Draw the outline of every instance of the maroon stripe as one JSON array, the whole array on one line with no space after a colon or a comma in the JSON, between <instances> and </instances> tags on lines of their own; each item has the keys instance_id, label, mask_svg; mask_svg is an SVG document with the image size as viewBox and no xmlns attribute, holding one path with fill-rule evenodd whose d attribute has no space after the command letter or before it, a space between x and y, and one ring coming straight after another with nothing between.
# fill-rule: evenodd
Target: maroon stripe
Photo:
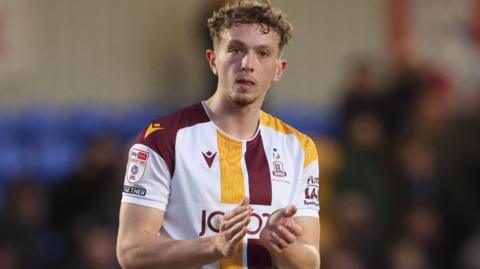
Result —
<instances>
[{"instance_id":1,"label":"maroon stripe","mask_svg":"<svg viewBox=\"0 0 480 269\"><path fill-rule=\"evenodd\" d=\"M268 251L261 245L260 244L258 239L248 239L247 246L247 264L249 269L267 269L272 268L272 262L271 257Z\"/></svg>"},{"instance_id":2,"label":"maroon stripe","mask_svg":"<svg viewBox=\"0 0 480 269\"><path fill-rule=\"evenodd\" d=\"M262 140L261 133L259 133L255 139L247 143L247 147L245 155L245 159L249 180L249 195L251 204L264 205L271 205L272 197L272 188L269 167Z\"/></svg>"},{"instance_id":3,"label":"maroon stripe","mask_svg":"<svg viewBox=\"0 0 480 269\"><path fill-rule=\"evenodd\" d=\"M175 168L175 145L177 132L183 128L210 121L201 103L197 103L191 106L190 106L151 122L152 123L159 123L163 129L155 132L150 135L145 139L144 137L147 127L142 131L135 142L136 143L143 144L151 148L164 159L169 169L171 175L173 175Z\"/></svg>"}]
</instances>

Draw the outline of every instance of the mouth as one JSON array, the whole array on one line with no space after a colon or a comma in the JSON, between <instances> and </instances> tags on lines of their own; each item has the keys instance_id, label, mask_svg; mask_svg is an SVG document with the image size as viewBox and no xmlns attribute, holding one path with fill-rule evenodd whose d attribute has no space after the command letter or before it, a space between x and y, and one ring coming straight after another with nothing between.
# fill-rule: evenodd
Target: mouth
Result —
<instances>
[{"instance_id":1,"label":"mouth","mask_svg":"<svg viewBox=\"0 0 480 269\"><path fill-rule=\"evenodd\" d=\"M237 78L236 83L246 86L254 86L255 84L256 83L252 80L245 78L240 78L242 79L238 79Z\"/></svg>"}]
</instances>

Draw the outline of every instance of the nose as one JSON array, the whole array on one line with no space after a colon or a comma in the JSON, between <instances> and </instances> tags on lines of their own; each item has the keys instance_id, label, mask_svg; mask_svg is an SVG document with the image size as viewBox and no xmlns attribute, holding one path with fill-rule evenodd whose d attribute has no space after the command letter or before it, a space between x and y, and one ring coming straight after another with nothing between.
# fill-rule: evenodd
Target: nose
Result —
<instances>
[{"instance_id":1,"label":"nose","mask_svg":"<svg viewBox=\"0 0 480 269\"><path fill-rule=\"evenodd\" d=\"M242 72L253 72L254 70L253 65L254 57L251 53L247 53L243 56L241 64L241 68Z\"/></svg>"}]
</instances>

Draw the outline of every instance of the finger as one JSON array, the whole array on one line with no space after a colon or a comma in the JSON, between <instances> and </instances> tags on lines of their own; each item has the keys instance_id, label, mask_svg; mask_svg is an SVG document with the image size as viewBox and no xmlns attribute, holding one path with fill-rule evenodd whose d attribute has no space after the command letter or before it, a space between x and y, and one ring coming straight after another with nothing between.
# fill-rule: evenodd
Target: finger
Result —
<instances>
[{"instance_id":1,"label":"finger","mask_svg":"<svg viewBox=\"0 0 480 269\"><path fill-rule=\"evenodd\" d=\"M283 249L287 247L290 244L287 242L276 233L274 232L272 232L271 235L271 239L273 244L277 246L279 249Z\"/></svg>"},{"instance_id":2,"label":"finger","mask_svg":"<svg viewBox=\"0 0 480 269\"><path fill-rule=\"evenodd\" d=\"M244 206L249 205L249 201L250 203L249 198L250 197L244 197L244 198L240 204L240 205Z\"/></svg>"},{"instance_id":3,"label":"finger","mask_svg":"<svg viewBox=\"0 0 480 269\"><path fill-rule=\"evenodd\" d=\"M291 233L288 229L283 226L279 226L278 230L276 233L277 235L287 243L290 244L295 242L296 241L296 237L295 234Z\"/></svg>"},{"instance_id":4,"label":"finger","mask_svg":"<svg viewBox=\"0 0 480 269\"><path fill-rule=\"evenodd\" d=\"M292 222L288 222L283 225L292 233L296 236L301 236L303 232L303 228L299 225L293 221Z\"/></svg>"},{"instance_id":5,"label":"finger","mask_svg":"<svg viewBox=\"0 0 480 269\"><path fill-rule=\"evenodd\" d=\"M297 208L293 205L288 207L283 210L283 216L286 217L290 217L294 216L297 211Z\"/></svg>"},{"instance_id":6,"label":"finger","mask_svg":"<svg viewBox=\"0 0 480 269\"><path fill-rule=\"evenodd\" d=\"M245 229L248 224L249 220L249 218L241 222L239 222L234 225L229 229L225 231L225 237L227 241L229 241L238 233L245 227Z\"/></svg>"},{"instance_id":7,"label":"finger","mask_svg":"<svg viewBox=\"0 0 480 269\"><path fill-rule=\"evenodd\" d=\"M251 209L252 208L248 205L240 205L236 207L229 211L225 214L223 219L226 220L228 220L237 215L243 212Z\"/></svg>"},{"instance_id":8,"label":"finger","mask_svg":"<svg viewBox=\"0 0 480 269\"><path fill-rule=\"evenodd\" d=\"M249 197L244 197L240 204L233 209L229 211L225 214L224 219L228 219L227 220L236 215L244 211L244 210L251 209L250 205L249 204Z\"/></svg>"},{"instance_id":9,"label":"finger","mask_svg":"<svg viewBox=\"0 0 480 269\"><path fill-rule=\"evenodd\" d=\"M247 210L235 216L230 219L225 221L225 218L221 225L220 229L223 231L223 230L227 230L237 223L245 220L250 218L251 212L250 210Z\"/></svg>"},{"instance_id":10,"label":"finger","mask_svg":"<svg viewBox=\"0 0 480 269\"><path fill-rule=\"evenodd\" d=\"M278 223L282 223L282 219L291 217L297 212L297 208L293 205L290 206L285 208L283 208L279 209L273 212L270 217L269 219L269 223L273 225L274 225Z\"/></svg>"},{"instance_id":11,"label":"finger","mask_svg":"<svg viewBox=\"0 0 480 269\"><path fill-rule=\"evenodd\" d=\"M230 241L232 243L236 243L243 239L247 232L247 227L243 227L240 231L241 232L239 232L232 237Z\"/></svg>"},{"instance_id":12,"label":"finger","mask_svg":"<svg viewBox=\"0 0 480 269\"><path fill-rule=\"evenodd\" d=\"M282 248L281 250L273 241L272 235L269 243L269 248L273 249L274 251L278 253L282 252Z\"/></svg>"},{"instance_id":13,"label":"finger","mask_svg":"<svg viewBox=\"0 0 480 269\"><path fill-rule=\"evenodd\" d=\"M272 213L268 219L268 223L272 225L274 225L278 222L279 222L283 215L284 208L280 208L282 209L278 209Z\"/></svg>"}]
</instances>

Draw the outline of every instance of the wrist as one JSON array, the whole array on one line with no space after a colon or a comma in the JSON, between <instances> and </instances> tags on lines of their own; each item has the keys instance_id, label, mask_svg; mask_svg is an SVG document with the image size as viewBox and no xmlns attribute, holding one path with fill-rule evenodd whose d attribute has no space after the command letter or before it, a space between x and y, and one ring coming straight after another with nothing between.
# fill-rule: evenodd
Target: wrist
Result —
<instances>
[{"instance_id":1,"label":"wrist","mask_svg":"<svg viewBox=\"0 0 480 269\"><path fill-rule=\"evenodd\" d=\"M210 257L215 260L218 260L224 258L224 256L219 249L216 242L217 238L217 235L212 235L214 236L209 236L205 238L207 243L205 247L205 249Z\"/></svg>"}]
</instances>

